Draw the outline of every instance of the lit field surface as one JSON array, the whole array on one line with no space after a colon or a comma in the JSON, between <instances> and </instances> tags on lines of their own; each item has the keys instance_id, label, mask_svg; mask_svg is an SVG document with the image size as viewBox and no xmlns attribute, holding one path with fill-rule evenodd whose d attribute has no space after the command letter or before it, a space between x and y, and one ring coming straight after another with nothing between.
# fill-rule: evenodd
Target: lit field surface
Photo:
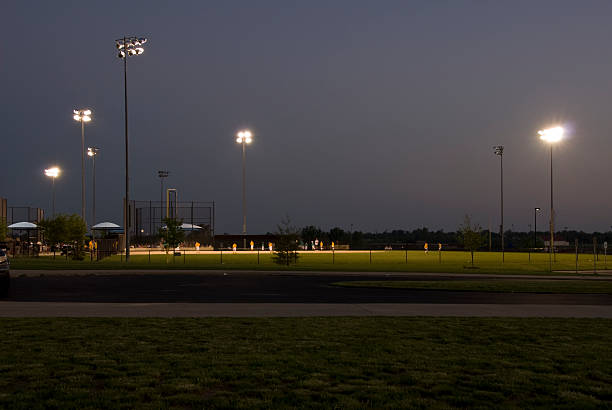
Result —
<instances>
[{"instance_id":1,"label":"lit field surface","mask_svg":"<svg viewBox=\"0 0 612 410\"><path fill-rule=\"evenodd\" d=\"M598 319L409 318L341 318L209 319L1 319L0 406L17 409L45 408L416 408L608 408L612 395L612 320Z\"/></svg>"},{"instance_id":2,"label":"lit field surface","mask_svg":"<svg viewBox=\"0 0 612 410\"><path fill-rule=\"evenodd\" d=\"M506 253L503 264L500 252L479 252L475 254L475 263L472 269L469 252L454 251L442 252L440 258L437 252L425 253L421 251L379 251L364 251L312 252L301 252L298 263L287 267L273 263L270 252L239 252L234 255L231 251L217 252L203 252L189 251L180 256L165 255L158 252L150 254L141 250L132 254L129 263L125 263L124 256L116 255L93 263L87 258L83 261L71 261L57 255L55 260L50 256L43 256L36 258L12 258L11 268L16 270L21 269L204 269L334 271L409 272L475 273L544 274L549 272L549 255L544 253L531 254L530 259L528 253ZM554 271L563 271L574 272L576 267L574 254L558 254L552 267ZM578 270L590 271L594 269L592 254L579 254ZM604 258L602 254L597 264L597 270L605 269ZM612 268L612 258L608 264Z\"/></svg>"}]
</instances>

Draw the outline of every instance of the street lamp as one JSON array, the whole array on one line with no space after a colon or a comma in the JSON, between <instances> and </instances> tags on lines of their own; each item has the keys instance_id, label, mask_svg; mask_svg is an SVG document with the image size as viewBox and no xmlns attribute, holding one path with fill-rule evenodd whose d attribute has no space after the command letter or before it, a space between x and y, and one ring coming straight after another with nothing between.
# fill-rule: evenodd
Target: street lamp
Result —
<instances>
[{"instance_id":1,"label":"street lamp","mask_svg":"<svg viewBox=\"0 0 612 410\"><path fill-rule=\"evenodd\" d=\"M44 170L44 174L48 177L52 177L52 214L54 218L55 216L55 178L58 177L61 171L58 167L53 167Z\"/></svg>"},{"instance_id":2,"label":"street lamp","mask_svg":"<svg viewBox=\"0 0 612 410\"><path fill-rule=\"evenodd\" d=\"M84 223L86 219L85 212L86 212L85 207L85 158L84 135L84 127L85 123L91 121L91 117L92 111L89 109L81 109L79 110L73 110L73 116L74 120L80 122L81 126L81 169L82 173L81 178L81 195L81 215Z\"/></svg>"},{"instance_id":3,"label":"street lamp","mask_svg":"<svg viewBox=\"0 0 612 410\"><path fill-rule=\"evenodd\" d=\"M541 209L539 207L535 207L534 210L534 246L533 244L534 252L536 247L537 241L537 211L538 213Z\"/></svg>"},{"instance_id":4,"label":"street lamp","mask_svg":"<svg viewBox=\"0 0 612 410\"><path fill-rule=\"evenodd\" d=\"M550 265L550 269L552 272L552 259L554 256L554 217L553 194L553 144L562 140L564 133L564 129L559 126L538 131L540 139L550 144L550 245L549 253Z\"/></svg>"},{"instance_id":5,"label":"street lamp","mask_svg":"<svg viewBox=\"0 0 612 410\"><path fill-rule=\"evenodd\" d=\"M243 130L238 132L236 138L236 142L242 145L242 195L243 199L242 203L243 219L243 225L242 229L243 239L243 248L246 248L246 145L252 143L252 133L248 130Z\"/></svg>"},{"instance_id":6,"label":"street lamp","mask_svg":"<svg viewBox=\"0 0 612 410\"><path fill-rule=\"evenodd\" d=\"M502 263L505 259L504 246L504 199L503 192L504 194L503 185L503 156L504 146L494 146L494 154L500 157L500 165L501 185L500 183L501 197L500 201L501 203L501 225L500 229L501 237Z\"/></svg>"},{"instance_id":7,"label":"street lamp","mask_svg":"<svg viewBox=\"0 0 612 410\"><path fill-rule=\"evenodd\" d=\"M161 186L160 197L160 223L163 224L163 200L164 184L163 180L169 176L169 171L165 170L159 170L158 172L158 176L160 179Z\"/></svg>"},{"instance_id":8,"label":"street lamp","mask_svg":"<svg viewBox=\"0 0 612 410\"><path fill-rule=\"evenodd\" d=\"M92 159L93 167L93 174L92 197L93 195L92 202L92 231L91 229L92 235L92 240L93 248L96 249L95 242L95 231L93 227L96 223L96 164L96 157L100 149L97 147L88 147L87 151L87 155ZM93 249L89 251L93 252Z\"/></svg>"},{"instance_id":9,"label":"street lamp","mask_svg":"<svg viewBox=\"0 0 612 410\"><path fill-rule=\"evenodd\" d=\"M125 36L122 38L115 40L118 51L118 57L123 60L124 76L124 106L125 128L125 194L124 217L124 227L126 251L126 262L129 262L130 250L129 219L129 162L128 139L128 110L127 87L127 57L130 57L142 54L144 51L143 44L147 42L147 39L133 36Z\"/></svg>"}]
</instances>

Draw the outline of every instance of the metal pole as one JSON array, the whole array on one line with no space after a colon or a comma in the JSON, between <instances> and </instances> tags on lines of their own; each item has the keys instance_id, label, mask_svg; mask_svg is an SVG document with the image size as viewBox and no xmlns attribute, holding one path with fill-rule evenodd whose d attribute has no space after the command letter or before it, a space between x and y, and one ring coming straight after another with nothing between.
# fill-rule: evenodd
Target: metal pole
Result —
<instances>
[{"instance_id":1,"label":"metal pole","mask_svg":"<svg viewBox=\"0 0 612 410\"><path fill-rule=\"evenodd\" d=\"M554 253L554 217L553 194L553 147L551 144L550 149L550 170L551 174L550 187L550 195L551 193L550 202L551 206L550 215L550 240L549 257L550 271L552 271L552 265Z\"/></svg>"},{"instance_id":2,"label":"metal pole","mask_svg":"<svg viewBox=\"0 0 612 410\"><path fill-rule=\"evenodd\" d=\"M504 237L504 203L503 176L503 150L500 154L500 162L501 184L501 242L502 258L502 262L506 261L505 260Z\"/></svg>"},{"instance_id":3,"label":"metal pole","mask_svg":"<svg viewBox=\"0 0 612 410\"><path fill-rule=\"evenodd\" d=\"M129 222L130 218L129 211L129 168L128 123L128 105L127 82L127 61L128 55L127 50L124 59L124 91L125 137L125 216L124 231L125 235L126 257L126 262L129 262L130 252L130 233ZM123 37L123 44L127 44L127 38Z\"/></svg>"},{"instance_id":4,"label":"metal pole","mask_svg":"<svg viewBox=\"0 0 612 410\"><path fill-rule=\"evenodd\" d=\"M243 236L243 248L246 248L246 140L243 139L242 146L242 164L243 162L242 173L243 181L242 186L242 190L243 202L242 206L243 214L243 226L242 230Z\"/></svg>"},{"instance_id":5,"label":"metal pole","mask_svg":"<svg viewBox=\"0 0 612 410\"><path fill-rule=\"evenodd\" d=\"M596 264L597 260L597 241L596 237L593 237L593 254L594 272L592 273L596 274L597 272L597 268Z\"/></svg>"},{"instance_id":6,"label":"metal pole","mask_svg":"<svg viewBox=\"0 0 612 410\"><path fill-rule=\"evenodd\" d=\"M81 154L82 182L82 192L81 214L83 221L86 226L85 203L85 163L84 130L84 126L83 115L81 115L81 143L82 141L81 150Z\"/></svg>"},{"instance_id":7,"label":"metal pole","mask_svg":"<svg viewBox=\"0 0 612 410\"><path fill-rule=\"evenodd\" d=\"M578 255L578 240L579 239L575 238L575 271L577 275L578 273L578 260L579 256Z\"/></svg>"},{"instance_id":8,"label":"metal pole","mask_svg":"<svg viewBox=\"0 0 612 410\"><path fill-rule=\"evenodd\" d=\"M53 176L52 179L52 212L54 219L56 214L55 211L55 176Z\"/></svg>"},{"instance_id":9,"label":"metal pole","mask_svg":"<svg viewBox=\"0 0 612 410\"><path fill-rule=\"evenodd\" d=\"M534 208L534 240L533 244L534 252L537 245L537 208Z\"/></svg>"},{"instance_id":10,"label":"metal pole","mask_svg":"<svg viewBox=\"0 0 612 410\"><path fill-rule=\"evenodd\" d=\"M163 223L163 190L164 192L163 185L163 177L160 176L161 187L160 196L160 223L164 224Z\"/></svg>"},{"instance_id":11,"label":"metal pole","mask_svg":"<svg viewBox=\"0 0 612 410\"><path fill-rule=\"evenodd\" d=\"M92 189L93 193L92 204L92 245L93 249L89 250L93 253L96 248L95 239L95 231L93 227L96 223L96 167L95 162L96 154L95 147L94 149L92 158L93 162L93 180Z\"/></svg>"}]
</instances>

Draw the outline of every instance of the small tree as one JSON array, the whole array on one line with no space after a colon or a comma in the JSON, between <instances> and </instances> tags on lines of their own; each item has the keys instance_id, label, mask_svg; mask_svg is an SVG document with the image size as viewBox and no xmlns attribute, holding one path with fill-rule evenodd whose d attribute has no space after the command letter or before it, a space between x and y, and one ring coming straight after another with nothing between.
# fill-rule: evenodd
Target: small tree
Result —
<instances>
[{"instance_id":1,"label":"small tree","mask_svg":"<svg viewBox=\"0 0 612 410\"><path fill-rule=\"evenodd\" d=\"M81 216L74 214L65 218L65 234L66 236L65 241L68 242L73 243L75 248L73 256L73 259L79 260L83 260L83 251L85 239L85 236L87 229L86 225Z\"/></svg>"},{"instance_id":2,"label":"small tree","mask_svg":"<svg viewBox=\"0 0 612 410\"><path fill-rule=\"evenodd\" d=\"M275 249L273 259L275 263L288 266L292 263L297 263L298 256L298 244L300 233L298 229L291 225L288 215L277 227Z\"/></svg>"},{"instance_id":3,"label":"small tree","mask_svg":"<svg viewBox=\"0 0 612 410\"><path fill-rule=\"evenodd\" d=\"M181 229L182 221L174 218L166 218L162 221L164 221L165 227L161 227L159 231L159 235L163 243L167 256L169 249L174 250L178 245L184 241L185 237L185 232Z\"/></svg>"},{"instance_id":4,"label":"small tree","mask_svg":"<svg viewBox=\"0 0 612 410\"><path fill-rule=\"evenodd\" d=\"M58 215L52 219L47 219L40 221L39 226L43 230L45 241L49 246L51 246L55 257L56 247L65 240L66 217L63 215Z\"/></svg>"},{"instance_id":5,"label":"small tree","mask_svg":"<svg viewBox=\"0 0 612 410\"><path fill-rule=\"evenodd\" d=\"M473 224L469 215L465 215L464 221L462 225L458 229L459 242L462 243L465 249L471 251L471 260L472 268L474 265L474 252L483 245L483 238L481 232L481 228L478 224Z\"/></svg>"}]
</instances>

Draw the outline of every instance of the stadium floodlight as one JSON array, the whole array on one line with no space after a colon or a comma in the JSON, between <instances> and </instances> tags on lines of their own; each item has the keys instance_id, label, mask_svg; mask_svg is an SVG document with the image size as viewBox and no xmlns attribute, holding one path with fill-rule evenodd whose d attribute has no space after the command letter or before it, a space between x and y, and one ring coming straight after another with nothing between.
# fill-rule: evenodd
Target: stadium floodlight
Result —
<instances>
[{"instance_id":1,"label":"stadium floodlight","mask_svg":"<svg viewBox=\"0 0 612 410\"><path fill-rule=\"evenodd\" d=\"M545 129L538 131L541 140L551 143L558 142L563 138L564 134L564 129L559 126L551 128Z\"/></svg>"},{"instance_id":2,"label":"stadium floodlight","mask_svg":"<svg viewBox=\"0 0 612 410\"><path fill-rule=\"evenodd\" d=\"M237 133L236 138L236 142L242 145L242 197L243 224L242 228L243 240L243 248L246 248L246 145L251 143L253 135L250 130L242 130Z\"/></svg>"},{"instance_id":3,"label":"stadium floodlight","mask_svg":"<svg viewBox=\"0 0 612 410\"><path fill-rule=\"evenodd\" d=\"M125 196L124 201L125 210L129 209L129 162L128 139L128 116L127 93L127 63L128 57L142 54L144 51L142 44L146 43L147 39L142 37L128 36L123 37L115 40L116 48L119 50L118 57L123 60L124 75L124 106L125 128ZM126 252L126 262L129 262L130 256L130 222L128 218L129 212L124 212L124 228Z\"/></svg>"},{"instance_id":4,"label":"stadium floodlight","mask_svg":"<svg viewBox=\"0 0 612 410\"><path fill-rule=\"evenodd\" d=\"M77 109L73 110L73 120L80 122L81 126L81 175L81 188L82 192L81 199L81 216L84 222L86 221L85 208L85 159L84 128L84 124L91 121L92 110L88 109Z\"/></svg>"},{"instance_id":5,"label":"stadium floodlight","mask_svg":"<svg viewBox=\"0 0 612 410\"><path fill-rule=\"evenodd\" d=\"M45 177L46 176L52 178L52 215L55 216L55 179L60 175L61 171L57 166L55 166L44 170Z\"/></svg>"},{"instance_id":6,"label":"stadium floodlight","mask_svg":"<svg viewBox=\"0 0 612 410\"><path fill-rule=\"evenodd\" d=\"M564 129L560 126L549 128L538 131L540 139L550 144L550 232L549 255L550 272L552 269L552 264L555 257L554 248L554 217L553 194L553 148L554 144L562 140L564 135Z\"/></svg>"}]
</instances>

